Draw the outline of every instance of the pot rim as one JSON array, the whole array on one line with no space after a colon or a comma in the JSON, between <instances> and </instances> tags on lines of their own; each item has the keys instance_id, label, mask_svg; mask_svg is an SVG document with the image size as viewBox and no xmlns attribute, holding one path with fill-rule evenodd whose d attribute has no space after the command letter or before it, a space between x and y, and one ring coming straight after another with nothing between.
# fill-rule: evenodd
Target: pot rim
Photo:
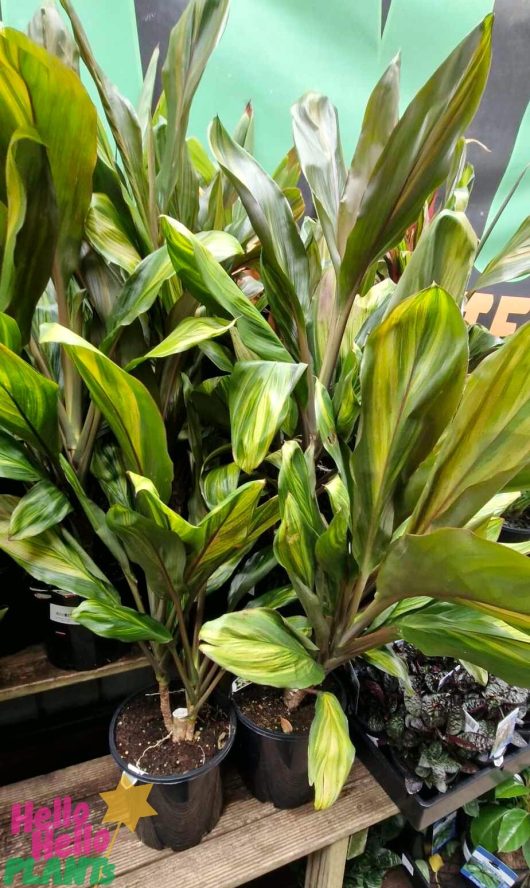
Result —
<instances>
[{"instance_id":1,"label":"pot rim","mask_svg":"<svg viewBox=\"0 0 530 888\"><path fill-rule=\"evenodd\" d=\"M283 742L309 741L309 732L305 734L295 732L289 733L285 733L264 728L256 724L242 712L236 701L237 695L231 690L231 700L239 721L240 721L247 727L260 736ZM343 691L344 698L346 696L342 685L337 677L331 673L327 678L331 677L337 686L337 690ZM260 685L253 682L248 683L259 687L271 687L273 686ZM345 706L345 701L343 698L341 705Z\"/></svg>"},{"instance_id":2,"label":"pot rim","mask_svg":"<svg viewBox=\"0 0 530 888\"><path fill-rule=\"evenodd\" d=\"M221 764L231 750L235 740L237 725L237 719L233 702L228 698L229 736L223 748L214 756L198 768L180 774L170 775L152 775L147 772L141 774L131 769L130 763L126 762L118 752L115 741L115 729L118 718L125 707L135 698L157 687L156 685L150 685L131 694L118 706L113 715L109 728L109 742L110 752L117 765L129 776L140 782L164 785L170 785L185 783L202 776ZM212 699L216 699L215 692Z\"/></svg>"}]
</instances>

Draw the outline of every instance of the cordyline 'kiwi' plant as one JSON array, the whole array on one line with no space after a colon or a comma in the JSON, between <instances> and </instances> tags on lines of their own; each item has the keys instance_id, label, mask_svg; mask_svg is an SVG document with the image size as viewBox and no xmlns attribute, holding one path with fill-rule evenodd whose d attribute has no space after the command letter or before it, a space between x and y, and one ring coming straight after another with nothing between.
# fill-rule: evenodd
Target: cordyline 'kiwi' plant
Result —
<instances>
[{"instance_id":1,"label":"cordyline 'kiwi' plant","mask_svg":"<svg viewBox=\"0 0 530 888\"><path fill-rule=\"evenodd\" d=\"M278 520L275 498L258 505L265 482L257 480L226 489L203 471L199 453L203 435L193 419L186 425L185 387L200 384L206 355L226 367L232 362L213 340L230 329L246 308L252 323L276 341L264 318L236 286L241 304L221 302L223 318L196 317L197 301L180 287L159 226L159 214L170 210L194 230L207 253L222 261L242 255L254 233L233 189L196 143L185 141L189 106L208 57L224 27L229 0L193 0L172 33L163 75L164 91L153 117L151 109L156 57L149 70L137 112L119 94L97 66L71 4L64 0L80 53L96 83L109 128L117 145L117 159L77 72L77 49L53 4L42 7L29 28L33 42L18 31L0 29L1 238L0 305L0 476L20 482L28 490L23 497L0 495L0 547L39 581L88 599L79 609L79 621L101 635L140 643L157 675L165 724L174 739L192 736L198 711L220 679L221 670L198 651L206 588L216 588L263 531ZM187 717L173 719L167 683L176 669L186 698ZM252 112L246 109L235 136L248 147L252 130ZM287 160L279 174L295 209L299 201ZM194 461L195 484L188 502L190 463ZM122 606L119 588L135 607Z\"/></svg>"},{"instance_id":2,"label":"cordyline 'kiwi' plant","mask_svg":"<svg viewBox=\"0 0 530 888\"><path fill-rule=\"evenodd\" d=\"M206 623L201 632L202 650L218 664L250 681L286 689L286 704L296 708L309 690L318 694L309 741L309 772L318 808L334 802L355 756L344 714L334 694L317 690L329 672L366 652L403 637L428 654L463 658L517 685L530 684L530 563L522 554L496 542L500 491L525 487L530 457L530 325L524 327L470 370L468 330L462 316L466 287L478 244L469 222L456 207L467 180L462 136L479 103L490 64L492 20L489 16L450 55L398 119L398 61L388 67L369 100L358 145L349 169L343 161L335 110L326 98L308 93L293 109L294 138L301 166L310 186L318 220L306 220L300 231L279 188L216 120L209 139L220 166L237 191L261 243L260 275L268 308L268 336L242 317L236 325L245 347L227 381L233 461L247 475L270 464L279 465L278 492L281 521L274 538L275 559L284 567L307 620L307 632L299 633L276 610L252 607ZM235 293L234 282L180 223L164 222L170 255L184 287L203 303ZM388 274L390 252L412 233L422 232L397 284ZM447 188L433 211L433 194L444 181Z\"/></svg>"}]
</instances>

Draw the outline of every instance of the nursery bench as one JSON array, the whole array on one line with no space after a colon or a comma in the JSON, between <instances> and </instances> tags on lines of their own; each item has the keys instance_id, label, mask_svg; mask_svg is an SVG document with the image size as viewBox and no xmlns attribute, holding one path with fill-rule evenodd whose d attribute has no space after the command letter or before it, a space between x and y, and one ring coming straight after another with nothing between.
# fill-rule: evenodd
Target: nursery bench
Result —
<instances>
[{"instance_id":1,"label":"nursery bench","mask_svg":"<svg viewBox=\"0 0 530 888\"><path fill-rule=\"evenodd\" d=\"M349 836L393 815L398 810L361 764L356 762L349 780L336 804L326 811L315 812L310 804L294 810L278 810L251 797L235 773L228 772L226 783L226 807L218 824L200 845L177 854L170 851L155 851L141 844L126 827L122 826L109 860L116 866L112 888L175 888L235 888L308 854L305 888L340 888L342 884ZM98 793L116 787L120 772L109 755L85 763L4 787L0 794L0 879L8 857L30 857L31 849L29 835L10 836L11 805L32 800L35 806L50 805L55 798L72 797L73 803L86 800L91 810L90 823L101 824L106 808Z\"/></svg>"}]
</instances>

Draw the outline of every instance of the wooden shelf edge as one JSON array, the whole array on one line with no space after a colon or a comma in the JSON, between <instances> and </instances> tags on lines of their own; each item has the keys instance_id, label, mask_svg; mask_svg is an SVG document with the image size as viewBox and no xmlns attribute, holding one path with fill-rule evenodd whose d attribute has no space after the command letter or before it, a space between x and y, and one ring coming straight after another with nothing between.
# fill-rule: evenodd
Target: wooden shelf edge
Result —
<instances>
[{"instance_id":1,"label":"wooden shelf edge","mask_svg":"<svg viewBox=\"0 0 530 888\"><path fill-rule=\"evenodd\" d=\"M47 661L43 645L34 645L14 654L0 658L0 703L30 695L43 693L57 688L94 680L142 668L148 665L148 661L142 654L134 652L101 667L87 671L60 670Z\"/></svg>"}]
</instances>

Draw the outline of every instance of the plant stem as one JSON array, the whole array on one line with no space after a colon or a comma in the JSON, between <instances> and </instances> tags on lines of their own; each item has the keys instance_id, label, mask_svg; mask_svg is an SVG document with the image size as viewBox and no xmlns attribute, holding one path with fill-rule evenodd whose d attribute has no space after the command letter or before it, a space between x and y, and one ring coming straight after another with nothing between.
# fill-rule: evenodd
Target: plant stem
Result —
<instances>
[{"instance_id":1,"label":"plant stem","mask_svg":"<svg viewBox=\"0 0 530 888\"><path fill-rule=\"evenodd\" d=\"M173 720L170 700L169 687L166 681L160 678L159 677L158 682L160 698L160 708L166 730L173 736Z\"/></svg>"},{"instance_id":2,"label":"plant stem","mask_svg":"<svg viewBox=\"0 0 530 888\"><path fill-rule=\"evenodd\" d=\"M289 712L297 710L307 695L308 693L307 689L284 689L283 701Z\"/></svg>"},{"instance_id":3,"label":"plant stem","mask_svg":"<svg viewBox=\"0 0 530 888\"><path fill-rule=\"evenodd\" d=\"M83 482L89 469L96 438L101 419L101 413L95 406L94 402L91 400L87 413L83 427L74 456L74 460L78 461L78 474L81 482Z\"/></svg>"},{"instance_id":4,"label":"plant stem","mask_svg":"<svg viewBox=\"0 0 530 888\"><path fill-rule=\"evenodd\" d=\"M225 670L221 669L215 677L210 683L206 690L202 694L197 702L194 706L194 712L197 714L208 699L224 676L225 674Z\"/></svg>"},{"instance_id":5,"label":"plant stem","mask_svg":"<svg viewBox=\"0 0 530 888\"><path fill-rule=\"evenodd\" d=\"M180 680L187 695L191 700L195 700L196 694L194 689L184 669L184 667L180 659L174 646L170 645L169 649L179 675Z\"/></svg>"},{"instance_id":6,"label":"plant stem","mask_svg":"<svg viewBox=\"0 0 530 888\"><path fill-rule=\"evenodd\" d=\"M320 380L323 386L329 389L334 376L341 345L344 334L353 303L363 277L361 275L355 282L353 287L332 331L330 336L322 364L320 375Z\"/></svg>"},{"instance_id":7,"label":"plant stem","mask_svg":"<svg viewBox=\"0 0 530 888\"><path fill-rule=\"evenodd\" d=\"M339 642L339 650L343 648L351 639L359 637L371 624L375 618L385 611L393 602L390 598L383 600L374 600L361 614L359 618L350 628L346 630Z\"/></svg>"},{"instance_id":8,"label":"plant stem","mask_svg":"<svg viewBox=\"0 0 530 888\"><path fill-rule=\"evenodd\" d=\"M305 410L301 410L304 430L304 445L305 449L315 442L317 435L315 405L315 389L313 373L313 361L309 346L306 329L298 325L298 337L300 356L301 362L307 365L306 375L307 379L308 396L307 407Z\"/></svg>"},{"instance_id":9,"label":"plant stem","mask_svg":"<svg viewBox=\"0 0 530 888\"><path fill-rule=\"evenodd\" d=\"M501 204L491 223L481 237L475 257L475 262L496 225L522 180L530 166L528 163L517 178L514 184Z\"/></svg>"}]
</instances>

